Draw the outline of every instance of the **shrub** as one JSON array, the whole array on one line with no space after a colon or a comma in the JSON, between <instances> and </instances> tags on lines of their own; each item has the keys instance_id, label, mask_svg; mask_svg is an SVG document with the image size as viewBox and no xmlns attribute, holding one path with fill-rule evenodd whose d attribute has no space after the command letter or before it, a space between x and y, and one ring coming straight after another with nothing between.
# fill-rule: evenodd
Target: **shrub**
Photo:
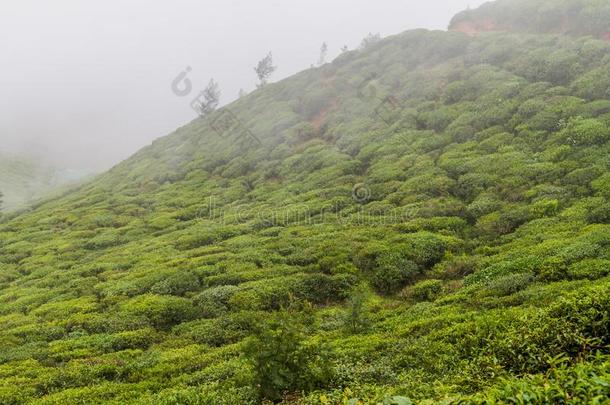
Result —
<instances>
[{"instance_id":1,"label":"shrub","mask_svg":"<svg viewBox=\"0 0 610 405\"><path fill-rule=\"evenodd\" d=\"M357 278L349 274L333 276L329 276L322 274L312 274L307 276L293 288L294 294L297 297L316 304L320 304L343 301L347 298Z\"/></svg>"},{"instance_id":2,"label":"shrub","mask_svg":"<svg viewBox=\"0 0 610 405\"><path fill-rule=\"evenodd\" d=\"M176 242L176 247L181 250L189 250L198 248L204 246L210 245L216 241L216 235L211 231L205 230L207 231L202 231L196 234L189 234L179 237Z\"/></svg>"},{"instance_id":3,"label":"shrub","mask_svg":"<svg viewBox=\"0 0 610 405\"><path fill-rule=\"evenodd\" d=\"M531 215L536 218L540 218L548 216L553 216L557 214L559 206L559 201L555 199L552 200L548 199L543 199L535 202L531 207Z\"/></svg>"},{"instance_id":4,"label":"shrub","mask_svg":"<svg viewBox=\"0 0 610 405\"><path fill-rule=\"evenodd\" d=\"M216 317L221 315L228 311L230 301L236 292L240 290L239 287L231 285L212 287L205 290L196 296L193 300L196 306L201 310L202 316L207 317Z\"/></svg>"},{"instance_id":5,"label":"shrub","mask_svg":"<svg viewBox=\"0 0 610 405\"><path fill-rule=\"evenodd\" d=\"M200 290L201 284L197 276L191 272L180 272L165 279L157 283L151 287L151 291L153 294L164 295L170 295L183 296L188 292Z\"/></svg>"},{"instance_id":6,"label":"shrub","mask_svg":"<svg viewBox=\"0 0 610 405\"><path fill-rule=\"evenodd\" d=\"M551 257L544 259L539 268L536 269L537 275L541 280L550 281L557 281L562 280L566 278L568 265L564 259L560 257Z\"/></svg>"},{"instance_id":7,"label":"shrub","mask_svg":"<svg viewBox=\"0 0 610 405\"><path fill-rule=\"evenodd\" d=\"M250 335L257 325L264 321L264 317L259 312L249 311L242 311L240 312L227 314L221 317L213 319L204 319L180 324L173 328L173 332L183 337L187 337L200 344L206 344L212 346L221 346L238 342Z\"/></svg>"},{"instance_id":8,"label":"shrub","mask_svg":"<svg viewBox=\"0 0 610 405\"><path fill-rule=\"evenodd\" d=\"M441 263L436 266L434 270L434 275L443 279L461 279L475 272L478 267L478 263L475 258L466 256L462 256L458 257L455 257L447 261Z\"/></svg>"},{"instance_id":9,"label":"shrub","mask_svg":"<svg viewBox=\"0 0 610 405\"><path fill-rule=\"evenodd\" d=\"M596 207L589 211L587 211L587 221L592 224L595 223L610 224L610 203L606 203L602 205L597 207Z\"/></svg>"},{"instance_id":10,"label":"shrub","mask_svg":"<svg viewBox=\"0 0 610 405\"><path fill-rule=\"evenodd\" d=\"M568 277L574 279L586 279L595 280L607 276L610 272L610 260L592 259L588 259L573 264L568 268L567 273Z\"/></svg>"},{"instance_id":11,"label":"shrub","mask_svg":"<svg viewBox=\"0 0 610 405\"><path fill-rule=\"evenodd\" d=\"M465 399L456 403L503 403L508 401L519 404L532 403L548 404L569 403L573 404L590 403L597 403L604 398L610 397L610 385L607 381L607 377L610 373L610 361L597 360L595 363L579 362L573 366L565 357L559 357L553 367L544 374L527 375L521 378L503 379L494 387L472 398Z\"/></svg>"},{"instance_id":12,"label":"shrub","mask_svg":"<svg viewBox=\"0 0 610 405\"><path fill-rule=\"evenodd\" d=\"M575 359L588 357L593 351L610 343L610 319L608 315L608 306L610 302L610 295L605 287L595 288L563 298L544 310L531 312L517 319L495 320L493 324L478 324L475 332L482 340L459 345L464 349L472 343L477 346L476 351L486 358L493 358L494 363L513 373L537 373L546 371L549 367L553 357L561 355Z\"/></svg>"},{"instance_id":13,"label":"shrub","mask_svg":"<svg viewBox=\"0 0 610 405\"><path fill-rule=\"evenodd\" d=\"M302 315L284 310L277 314L274 320L261 331L249 344L246 349L246 354L254 368L256 385L262 398L274 401L280 400L285 392L308 391L322 387L330 381L331 375L330 365L327 358L328 354L324 348L319 345L307 342L305 332Z\"/></svg>"},{"instance_id":14,"label":"shrub","mask_svg":"<svg viewBox=\"0 0 610 405\"><path fill-rule=\"evenodd\" d=\"M155 331L149 327L145 329L121 332L112 336L112 349L115 351L119 351L129 349L147 349L158 337Z\"/></svg>"},{"instance_id":15,"label":"shrub","mask_svg":"<svg viewBox=\"0 0 610 405\"><path fill-rule=\"evenodd\" d=\"M141 315L145 316L153 326L159 329L166 329L172 326L191 319L195 317L195 310L190 301L184 298L169 296L162 296L150 294L145 294L132 299L124 303L121 307L122 311L128 314Z\"/></svg>"},{"instance_id":16,"label":"shrub","mask_svg":"<svg viewBox=\"0 0 610 405\"><path fill-rule=\"evenodd\" d=\"M596 119L587 119L580 117L570 119L566 128L563 132L563 135L568 143L578 145L593 145L605 143L610 138L610 131L604 123Z\"/></svg>"},{"instance_id":17,"label":"shrub","mask_svg":"<svg viewBox=\"0 0 610 405\"><path fill-rule=\"evenodd\" d=\"M443 289L443 284L441 280L431 279L429 280L422 281L414 285L411 289L410 293L413 299L419 302L426 301L433 301L442 293Z\"/></svg>"},{"instance_id":18,"label":"shrub","mask_svg":"<svg viewBox=\"0 0 610 405\"><path fill-rule=\"evenodd\" d=\"M512 232L525 223L530 219L529 207L519 207L514 209L503 212L497 212L481 217L477 222L477 228L484 234L490 237L498 237Z\"/></svg>"},{"instance_id":19,"label":"shrub","mask_svg":"<svg viewBox=\"0 0 610 405\"><path fill-rule=\"evenodd\" d=\"M119 235L114 231L106 231L88 240L84 245L85 248L89 250L99 250L104 249L115 246L120 244L121 242Z\"/></svg>"},{"instance_id":20,"label":"shrub","mask_svg":"<svg viewBox=\"0 0 610 405\"><path fill-rule=\"evenodd\" d=\"M372 285L379 293L390 294L399 290L420 273L422 268L430 267L441 261L445 253L445 244L441 239L430 233L423 232L401 236L393 249L379 243L370 243L358 252L354 260L357 266L366 274Z\"/></svg>"},{"instance_id":21,"label":"shrub","mask_svg":"<svg viewBox=\"0 0 610 405\"><path fill-rule=\"evenodd\" d=\"M531 255L524 255L521 257L510 260L506 260L491 264L472 274L471 274L465 278L464 283L467 286L479 284L487 284L493 280L505 276L530 272L536 272L541 269L543 260L537 256Z\"/></svg>"},{"instance_id":22,"label":"shrub","mask_svg":"<svg viewBox=\"0 0 610 405\"><path fill-rule=\"evenodd\" d=\"M602 196L610 200L610 173L607 173L592 182L592 185L595 191L596 191Z\"/></svg>"},{"instance_id":23,"label":"shrub","mask_svg":"<svg viewBox=\"0 0 610 405\"><path fill-rule=\"evenodd\" d=\"M370 322L366 308L366 303L369 297L369 292L365 285L363 284L355 288L352 292L347 304L347 310L344 321L344 324L347 330L352 333L357 333L366 329Z\"/></svg>"},{"instance_id":24,"label":"shrub","mask_svg":"<svg viewBox=\"0 0 610 405\"><path fill-rule=\"evenodd\" d=\"M398 248L400 250L412 260L419 265L425 268L430 268L443 259L446 250L445 243L437 236L431 233L423 232L405 236L401 238L401 243Z\"/></svg>"},{"instance_id":25,"label":"shrub","mask_svg":"<svg viewBox=\"0 0 610 405\"><path fill-rule=\"evenodd\" d=\"M512 274L500 277L489 282L487 286L487 295L504 296L511 295L524 289L533 281L533 274L529 273L522 273L520 274Z\"/></svg>"},{"instance_id":26,"label":"shrub","mask_svg":"<svg viewBox=\"0 0 610 405\"><path fill-rule=\"evenodd\" d=\"M401 289L406 284L413 279L416 275L420 273L420 269L416 263L408 259L398 252L387 252L378 259L377 266L370 278L372 286L379 292L385 294L391 294Z\"/></svg>"},{"instance_id":27,"label":"shrub","mask_svg":"<svg viewBox=\"0 0 610 405\"><path fill-rule=\"evenodd\" d=\"M377 261L380 256L388 251L388 246L378 243L369 243L357 252L354 258L354 262L357 267L364 273L371 272L377 267Z\"/></svg>"}]
</instances>

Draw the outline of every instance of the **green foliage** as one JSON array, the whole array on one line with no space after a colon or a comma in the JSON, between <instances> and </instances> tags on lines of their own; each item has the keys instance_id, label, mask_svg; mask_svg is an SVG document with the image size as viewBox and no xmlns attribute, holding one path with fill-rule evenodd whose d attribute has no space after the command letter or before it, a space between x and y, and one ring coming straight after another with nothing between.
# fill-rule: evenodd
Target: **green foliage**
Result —
<instances>
[{"instance_id":1,"label":"green foliage","mask_svg":"<svg viewBox=\"0 0 610 405\"><path fill-rule=\"evenodd\" d=\"M567 273L568 277L575 279L587 279L594 280L605 277L610 274L610 260L592 259L587 259L573 264L568 268Z\"/></svg>"},{"instance_id":2,"label":"green foliage","mask_svg":"<svg viewBox=\"0 0 610 405\"><path fill-rule=\"evenodd\" d=\"M160 281L151 287L151 293L159 295L172 295L183 296L187 293L193 291L197 291L201 289L200 279L192 272L179 272Z\"/></svg>"},{"instance_id":3,"label":"green foliage","mask_svg":"<svg viewBox=\"0 0 610 405\"><path fill-rule=\"evenodd\" d=\"M397 291L407 283L413 280L420 270L416 263L405 257L402 253L398 252L388 251L381 255L377 260L376 266L371 277L371 282L374 288L378 291L385 294L389 294Z\"/></svg>"},{"instance_id":4,"label":"green foliage","mask_svg":"<svg viewBox=\"0 0 610 405\"><path fill-rule=\"evenodd\" d=\"M487 285L486 294L503 297L504 296L514 294L526 288L533 280L533 275L529 273L523 273L521 274L512 274L497 278L493 280Z\"/></svg>"},{"instance_id":5,"label":"green foliage","mask_svg":"<svg viewBox=\"0 0 610 405\"><path fill-rule=\"evenodd\" d=\"M585 119L581 117L577 117L571 119L568 123L562 134L562 135L569 144L580 145L598 145L603 144L610 139L610 129L601 121L594 119Z\"/></svg>"},{"instance_id":6,"label":"green foliage","mask_svg":"<svg viewBox=\"0 0 610 405\"><path fill-rule=\"evenodd\" d=\"M607 199L610 199L610 173L607 173L592 182L593 187L599 194L603 196Z\"/></svg>"},{"instance_id":7,"label":"green foliage","mask_svg":"<svg viewBox=\"0 0 610 405\"><path fill-rule=\"evenodd\" d=\"M432 279L419 282L413 286L410 292L412 297L417 301L433 301L442 293L443 289L443 284L441 280L436 280Z\"/></svg>"},{"instance_id":8,"label":"green foliage","mask_svg":"<svg viewBox=\"0 0 610 405\"><path fill-rule=\"evenodd\" d=\"M361 284L353 290L349 299L346 304L347 308L347 312L345 316L344 323L347 330L351 333L358 333L367 329L370 324L369 314L366 306L370 293L364 284Z\"/></svg>"},{"instance_id":9,"label":"green foliage","mask_svg":"<svg viewBox=\"0 0 610 405\"><path fill-rule=\"evenodd\" d=\"M457 32L415 30L376 42L362 50L344 53L337 60L250 93L229 106L240 122L219 137L210 126L214 115L197 119L79 188L38 204L26 212L2 215L0 227L0 403L131 403L256 404L264 397L290 404L404 403L408 397L413 403L602 402L607 396L610 219L610 132L610 45L593 37L581 37L566 9L594 25L585 27L597 36L607 24L605 3L592 0L503 0L468 15L506 10L509 31L470 36ZM521 32L555 32L551 23L559 19L572 36ZM283 310L297 299L312 305Z\"/></svg>"},{"instance_id":10,"label":"green foliage","mask_svg":"<svg viewBox=\"0 0 610 405\"><path fill-rule=\"evenodd\" d=\"M547 404L560 403L572 404L591 403L604 403L610 395L610 363L602 357L594 363L579 363L572 367L566 358L559 357L554 360L553 367L544 374L528 375L521 379L513 378L505 379L484 393L471 398L464 398L454 402L459 403L489 403L502 402L508 400L514 403L543 403Z\"/></svg>"},{"instance_id":11,"label":"green foliage","mask_svg":"<svg viewBox=\"0 0 610 405\"><path fill-rule=\"evenodd\" d=\"M203 291L194 298L194 302L201 309L203 317L217 317L229 310L230 301L234 294L239 291L239 287L231 285L224 285L220 286L212 287Z\"/></svg>"},{"instance_id":12,"label":"green foliage","mask_svg":"<svg viewBox=\"0 0 610 405\"><path fill-rule=\"evenodd\" d=\"M123 304L121 309L128 314L139 315L143 316L154 326L161 329L165 329L185 321L192 319L195 315L195 310L190 301L183 298L168 296L162 296L150 294L142 295L127 301Z\"/></svg>"},{"instance_id":13,"label":"green foliage","mask_svg":"<svg viewBox=\"0 0 610 405\"><path fill-rule=\"evenodd\" d=\"M331 373L324 348L316 344L306 341L303 316L284 310L279 312L273 322L265 327L246 349L246 355L250 358L255 370L255 380L259 389L261 397L271 400L280 400L285 392L293 392L301 390L311 390L325 385L330 379Z\"/></svg>"}]
</instances>

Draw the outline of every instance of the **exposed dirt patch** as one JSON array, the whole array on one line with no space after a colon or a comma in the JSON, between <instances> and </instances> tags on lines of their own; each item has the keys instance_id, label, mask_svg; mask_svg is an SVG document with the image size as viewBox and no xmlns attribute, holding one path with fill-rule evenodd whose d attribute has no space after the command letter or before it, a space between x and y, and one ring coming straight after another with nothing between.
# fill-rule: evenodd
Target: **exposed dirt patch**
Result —
<instances>
[{"instance_id":1,"label":"exposed dirt patch","mask_svg":"<svg viewBox=\"0 0 610 405\"><path fill-rule=\"evenodd\" d=\"M338 98L335 98L325 107L316 115L310 120L311 125L313 126L316 133L319 135L325 123L327 117L329 113L337 109L338 105Z\"/></svg>"},{"instance_id":2,"label":"exposed dirt patch","mask_svg":"<svg viewBox=\"0 0 610 405\"><path fill-rule=\"evenodd\" d=\"M467 35L471 36L475 36L481 32L486 32L493 31L497 29L497 25L494 20L490 19L486 19L479 21L465 21L458 23L450 29L453 31L461 32Z\"/></svg>"}]
</instances>

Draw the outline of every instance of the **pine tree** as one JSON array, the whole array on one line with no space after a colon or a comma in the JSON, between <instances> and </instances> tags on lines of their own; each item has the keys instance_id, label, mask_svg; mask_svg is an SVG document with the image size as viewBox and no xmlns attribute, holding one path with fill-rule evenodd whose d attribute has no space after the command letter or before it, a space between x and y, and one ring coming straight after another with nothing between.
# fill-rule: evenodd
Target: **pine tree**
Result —
<instances>
[{"instance_id":1,"label":"pine tree","mask_svg":"<svg viewBox=\"0 0 610 405\"><path fill-rule=\"evenodd\" d=\"M323 65L326 61L326 59L328 51L328 47L326 42L324 42L321 47L320 51L320 55L318 63L319 66Z\"/></svg>"},{"instance_id":2,"label":"pine tree","mask_svg":"<svg viewBox=\"0 0 610 405\"><path fill-rule=\"evenodd\" d=\"M221 94L218 83L211 79L208 85L200 94L194 101L194 106L197 111L202 115L206 115L216 110L218 106L220 99Z\"/></svg>"},{"instance_id":3,"label":"pine tree","mask_svg":"<svg viewBox=\"0 0 610 405\"><path fill-rule=\"evenodd\" d=\"M381 35L378 33L374 34L369 32L368 36L363 39L360 46L361 49L365 49L373 44L378 43L381 39Z\"/></svg>"},{"instance_id":4,"label":"pine tree","mask_svg":"<svg viewBox=\"0 0 610 405\"><path fill-rule=\"evenodd\" d=\"M266 85L268 80L271 75L277 68L276 66L273 66L273 57L271 51L267 56L257 63L259 64L254 68L259 80L258 88L262 88Z\"/></svg>"}]
</instances>

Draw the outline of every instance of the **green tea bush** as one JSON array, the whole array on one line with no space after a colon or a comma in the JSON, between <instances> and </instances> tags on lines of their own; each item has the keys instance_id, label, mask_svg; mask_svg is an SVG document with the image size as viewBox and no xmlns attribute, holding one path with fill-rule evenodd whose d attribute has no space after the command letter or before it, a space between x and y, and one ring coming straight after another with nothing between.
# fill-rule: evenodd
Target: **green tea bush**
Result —
<instances>
[{"instance_id":1,"label":"green tea bush","mask_svg":"<svg viewBox=\"0 0 610 405\"><path fill-rule=\"evenodd\" d=\"M347 298L357 279L355 276L347 274L341 274L334 276L328 276L324 274L313 274L307 276L299 283L293 287L293 294L297 297L316 304L325 304L333 302L341 302Z\"/></svg>"},{"instance_id":2,"label":"green tea bush","mask_svg":"<svg viewBox=\"0 0 610 405\"><path fill-rule=\"evenodd\" d=\"M589 259L574 263L568 268L567 273L568 277L575 279L584 279L595 280L606 276L610 274L610 260L592 259Z\"/></svg>"},{"instance_id":3,"label":"green tea bush","mask_svg":"<svg viewBox=\"0 0 610 405\"><path fill-rule=\"evenodd\" d=\"M84 248L91 250L97 250L104 249L121 244L121 239L119 235L116 231L106 231L88 240L84 244Z\"/></svg>"},{"instance_id":4,"label":"green tea bush","mask_svg":"<svg viewBox=\"0 0 610 405\"><path fill-rule=\"evenodd\" d=\"M251 335L258 325L264 321L264 315L258 312L249 311L234 312L218 318L197 320L183 323L174 327L172 331L179 336L188 338L197 343L218 347L231 344L238 342Z\"/></svg>"},{"instance_id":5,"label":"green tea bush","mask_svg":"<svg viewBox=\"0 0 610 405\"><path fill-rule=\"evenodd\" d=\"M201 284L199 279L193 272L179 272L160 281L152 286L150 292L159 295L170 295L183 296L188 292L197 291L201 289Z\"/></svg>"},{"instance_id":6,"label":"green tea bush","mask_svg":"<svg viewBox=\"0 0 610 405\"><path fill-rule=\"evenodd\" d=\"M595 191L600 195L606 198L606 199L610 199L610 174L606 173L592 182L592 185Z\"/></svg>"},{"instance_id":7,"label":"green tea bush","mask_svg":"<svg viewBox=\"0 0 610 405\"><path fill-rule=\"evenodd\" d=\"M440 278L452 280L453 279L461 279L473 273L477 270L479 265L477 259L467 256L457 256L440 263L434 268L433 275Z\"/></svg>"},{"instance_id":8,"label":"green tea bush","mask_svg":"<svg viewBox=\"0 0 610 405\"><path fill-rule=\"evenodd\" d=\"M130 315L140 315L145 316L154 327L160 329L167 329L172 326L191 319L195 317L196 313L195 309L190 301L184 298L169 296L162 296L150 294L146 294L130 299L121 305L121 311Z\"/></svg>"},{"instance_id":9,"label":"green tea bush","mask_svg":"<svg viewBox=\"0 0 610 405\"><path fill-rule=\"evenodd\" d=\"M567 404L596 403L603 403L610 395L610 363L602 357L593 364L580 362L572 366L567 359L560 357L555 360L552 368L543 374L527 375L520 379L516 378L504 378L493 387L476 396L463 398L453 403L496 403L508 400L513 403L539 403L550 404L563 403Z\"/></svg>"},{"instance_id":10,"label":"green tea bush","mask_svg":"<svg viewBox=\"0 0 610 405\"><path fill-rule=\"evenodd\" d=\"M193 298L193 301L199 310L200 310L203 317L217 317L229 311L231 299L236 292L241 290L239 287L231 285L225 285L223 286L209 287Z\"/></svg>"},{"instance_id":11,"label":"green tea bush","mask_svg":"<svg viewBox=\"0 0 610 405\"><path fill-rule=\"evenodd\" d=\"M396 252L387 252L378 258L377 265L370 277L372 286L378 291L384 294L389 294L394 293L401 289L406 284L412 281L420 272L419 266L414 262L408 259L400 253Z\"/></svg>"},{"instance_id":12,"label":"green tea bush","mask_svg":"<svg viewBox=\"0 0 610 405\"><path fill-rule=\"evenodd\" d=\"M610 203L604 203L604 204L593 209L587 212L587 220L589 223L593 223L610 224Z\"/></svg>"},{"instance_id":13,"label":"green tea bush","mask_svg":"<svg viewBox=\"0 0 610 405\"><path fill-rule=\"evenodd\" d=\"M487 284L485 293L488 295L496 296L500 297L514 294L526 288L533 281L534 277L532 273L522 273L518 274L513 274L500 277L491 281Z\"/></svg>"},{"instance_id":14,"label":"green tea bush","mask_svg":"<svg viewBox=\"0 0 610 405\"><path fill-rule=\"evenodd\" d=\"M443 291L443 284L441 280L430 279L430 280L421 281L413 286L410 290L410 294L413 298L415 300L419 302L426 301L433 301L440 296Z\"/></svg>"},{"instance_id":15,"label":"green tea bush","mask_svg":"<svg viewBox=\"0 0 610 405\"><path fill-rule=\"evenodd\" d=\"M568 144L583 145L598 145L604 143L610 139L610 131L604 123L596 119L586 119L581 117L571 118L563 132L563 136Z\"/></svg>"},{"instance_id":16,"label":"green tea bush","mask_svg":"<svg viewBox=\"0 0 610 405\"><path fill-rule=\"evenodd\" d=\"M446 249L445 242L440 238L438 236L431 233L422 232L404 236L400 238L401 243L398 248L405 253L409 258L419 265L425 268L430 268L443 259Z\"/></svg>"}]
</instances>

